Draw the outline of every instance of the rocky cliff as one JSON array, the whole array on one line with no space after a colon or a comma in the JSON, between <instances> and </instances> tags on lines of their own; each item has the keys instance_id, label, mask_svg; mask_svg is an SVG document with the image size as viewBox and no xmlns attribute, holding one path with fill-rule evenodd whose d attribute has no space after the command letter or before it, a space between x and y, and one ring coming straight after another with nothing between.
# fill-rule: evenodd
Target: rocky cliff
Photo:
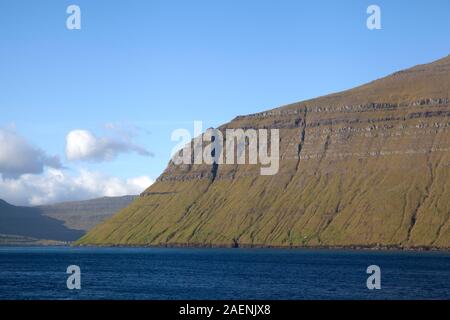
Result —
<instances>
[{"instance_id":1,"label":"rocky cliff","mask_svg":"<svg viewBox=\"0 0 450 320\"><path fill-rule=\"evenodd\" d=\"M119 213L93 229L80 240L78 244L107 245L271 246L362 246L429 247L450 248L450 56L431 63L414 67L350 90L246 116L240 116L219 128L278 128L280 132L280 168L278 174L271 176L262 176L257 165L220 165L213 170L211 165L175 165L171 162L159 180L130 205Z\"/></svg>"}]
</instances>

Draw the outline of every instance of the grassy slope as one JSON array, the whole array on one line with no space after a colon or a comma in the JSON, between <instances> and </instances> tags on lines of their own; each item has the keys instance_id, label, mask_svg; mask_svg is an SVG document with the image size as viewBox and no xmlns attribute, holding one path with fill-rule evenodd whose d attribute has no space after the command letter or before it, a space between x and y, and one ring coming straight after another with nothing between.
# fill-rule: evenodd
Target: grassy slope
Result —
<instances>
[{"instance_id":1,"label":"grassy slope","mask_svg":"<svg viewBox=\"0 0 450 320\"><path fill-rule=\"evenodd\" d=\"M450 97L450 56L432 64L419 66L352 90L275 109L274 112L300 111L295 114L237 118L226 127L281 127L281 171L275 176L265 177L259 175L259 167L219 165L218 176L212 183L208 166L176 167L170 164L160 180L147 190L147 195L139 198L115 216L95 228L79 240L78 244L111 245L222 245L311 246L395 246L412 247L427 246L450 248L450 155L449 105L426 103L416 106L410 103L421 99ZM399 108L346 112L341 111L310 112L315 107L358 105L372 102L405 104ZM295 152L301 146L300 159ZM205 178L188 178L201 174ZM306 137L301 140L302 131Z\"/></svg>"}]
</instances>

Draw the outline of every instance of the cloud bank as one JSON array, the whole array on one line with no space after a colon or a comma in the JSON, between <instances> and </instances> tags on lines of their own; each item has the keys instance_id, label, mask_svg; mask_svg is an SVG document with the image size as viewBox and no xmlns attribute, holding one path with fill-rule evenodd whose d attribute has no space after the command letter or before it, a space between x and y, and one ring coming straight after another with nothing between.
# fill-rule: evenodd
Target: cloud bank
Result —
<instances>
[{"instance_id":1,"label":"cloud bank","mask_svg":"<svg viewBox=\"0 0 450 320\"><path fill-rule=\"evenodd\" d=\"M43 172L45 167L58 169L62 167L59 157L55 156L48 156L45 152L30 144L12 128L0 128L0 172L3 178L18 178L24 174L39 174Z\"/></svg>"},{"instance_id":2,"label":"cloud bank","mask_svg":"<svg viewBox=\"0 0 450 320\"><path fill-rule=\"evenodd\" d=\"M76 169L72 171L62 166L59 157L47 155L44 151L32 145L16 132L15 127L0 128L0 198L16 205L38 205L69 201L83 200L106 196L136 195L148 188L154 181L147 176L143 176L126 179L120 178L95 171L83 169ZM143 148L132 143L132 136L123 134L118 138L99 138L87 130L73 130L67 136L66 152L68 160L108 161L115 158L118 154L134 152L144 156L153 155Z\"/></svg>"},{"instance_id":3,"label":"cloud bank","mask_svg":"<svg viewBox=\"0 0 450 320\"><path fill-rule=\"evenodd\" d=\"M97 162L110 161L116 158L120 153L130 153L134 152L142 156L153 156L153 154L144 148L133 143L128 136L123 136L122 138L100 137L95 136L93 133L87 130L74 130L69 132L66 138L66 156L69 161L92 161Z\"/></svg>"},{"instance_id":4,"label":"cloud bank","mask_svg":"<svg viewBox=\"0 0 450 320\"><path fill-rule=\"evenodd\" d=\"M71 175L64 171L56 169L49 169L43 174L38 175L32 174L26 174L21 176L17 179L6 179L0 180L0 192L1 198L15 205L38 205L47 204L65 201L71 201L82 200L106 196L112 196L135 195L140 193L152 184L153 180L146 176L137 177L129 179L123 179L107 175L98 172L81 169L76 175Z\"/></svg>"}]
</instances>

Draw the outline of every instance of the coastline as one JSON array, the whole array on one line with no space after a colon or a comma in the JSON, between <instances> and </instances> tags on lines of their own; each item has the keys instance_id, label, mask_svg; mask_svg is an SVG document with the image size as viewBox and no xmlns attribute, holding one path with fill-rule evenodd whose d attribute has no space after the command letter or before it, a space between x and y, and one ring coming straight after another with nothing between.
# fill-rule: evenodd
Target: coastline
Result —
<instances>
[{"instance_id":1,"label":"coastline","mask_svg":"<svg viewBox=\"0 0 450 320\"><path fill-rule=\"evenodd\" d=\"M355 245L341 246L328 246L324 245L318 246L289 246L267 245L244 244L237 246L222 244L182 244L184 243L176 244L144 245L134 245L130 244L126 245L122 244L105 244L101 245L85 244L78 244L74 243L69 247L105 248L172 248L205 249L273 249L294 250L298 249L311 250L342 250L365 251L411 251L420 252L427 251L446 252L450 252L450 248L427 246L407 247L395 245L387 246L374 245L374 246Z\"/></svg>"},{"instance_id":2,"label":"coastline","mask_svg":"<svg viewBox=\"0 0 450 320\"><path fill-rule=\"evenodd\" d=\"M32 239L35 241L15 241L0 243L0 248L7 247L53 247L84 248L82 247L91 248L168 248L205 249L271 249L294 250L302 249L305 250L339 250L362 251L412 251L421 252L425 251L450 252L450 248L445 247L427 246L412 246L390 245L383 245L379 244L371 245L363 245L359 244L347 245L278 245L256 244L234 244L226 243L222 244L200 243L181 243L141 244L117 244L113 243L97 244L79 244L78 241L70 241L66 242L60 241Z\"/></svg>"}]
</instances>

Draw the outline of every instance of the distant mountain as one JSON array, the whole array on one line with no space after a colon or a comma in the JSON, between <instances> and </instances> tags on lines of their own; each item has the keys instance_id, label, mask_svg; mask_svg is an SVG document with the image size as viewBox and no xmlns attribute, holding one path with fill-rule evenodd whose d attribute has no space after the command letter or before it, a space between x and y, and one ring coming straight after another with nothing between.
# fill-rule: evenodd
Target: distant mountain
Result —
<instances>
[{"instance_id":1,"label":"distant mountain","mask_svg":"<svg viewBox=\"0 0 450 320\"><path fill-rule=\"evenodd\" d=\"M59 220L64 221L64 225L72 229L87 231L130 204L137 196L130 196L114 197L104 197L90 200L82 201L65 202L52 205L34 207L41 211L43 215Z\"/></svg>"},{"instance_id":2,"label":"distant mountain","mask_svg":"<svg viewBox=\"0 0 450 320\"><path fill-rule=\"evenodd\" d=\"M107 197L84 201L68 202L51 205L34 207L14 206L0 199L0 244L8 244L13 243L24 244L31 243L35 244L52 243L52 241L60 241L64 242L77 240L89 230L132 202L136 196L126 196L122 197Z\"/></svg>"},{"instance_id":3,"label":"distant mountain","mask_svg":"<svg viewBox=\"0 0 450 320\"><path fill-rule=\"evenodd\" d=\"M317 246L372 247L387 246L409 248L429 247L450 248L450 55L435 62L410 68L356 88L254 114L238 117L219 128L223 134L226 128L280 129L280 171L274 176L261 176L258 165L199 164L178 166L171 162L155 183L130 205L112 218L93 228L78 244L109 245L216 246L284 246L313 247Z\"/></svg>"},{"instance_id":4,"label":"distant mountain","mask_svg":"<svg viewBox=\"0 0 450 320\"><path fill-rule=\"evenodd\" d=\"M64 226L64 222L44 215L39 208L14 206L0 199L0 234L5 235L12 235L40 239L64 241L74 241L85 233L80 230L74 230Z\"/></svg>"}]
</instances>

